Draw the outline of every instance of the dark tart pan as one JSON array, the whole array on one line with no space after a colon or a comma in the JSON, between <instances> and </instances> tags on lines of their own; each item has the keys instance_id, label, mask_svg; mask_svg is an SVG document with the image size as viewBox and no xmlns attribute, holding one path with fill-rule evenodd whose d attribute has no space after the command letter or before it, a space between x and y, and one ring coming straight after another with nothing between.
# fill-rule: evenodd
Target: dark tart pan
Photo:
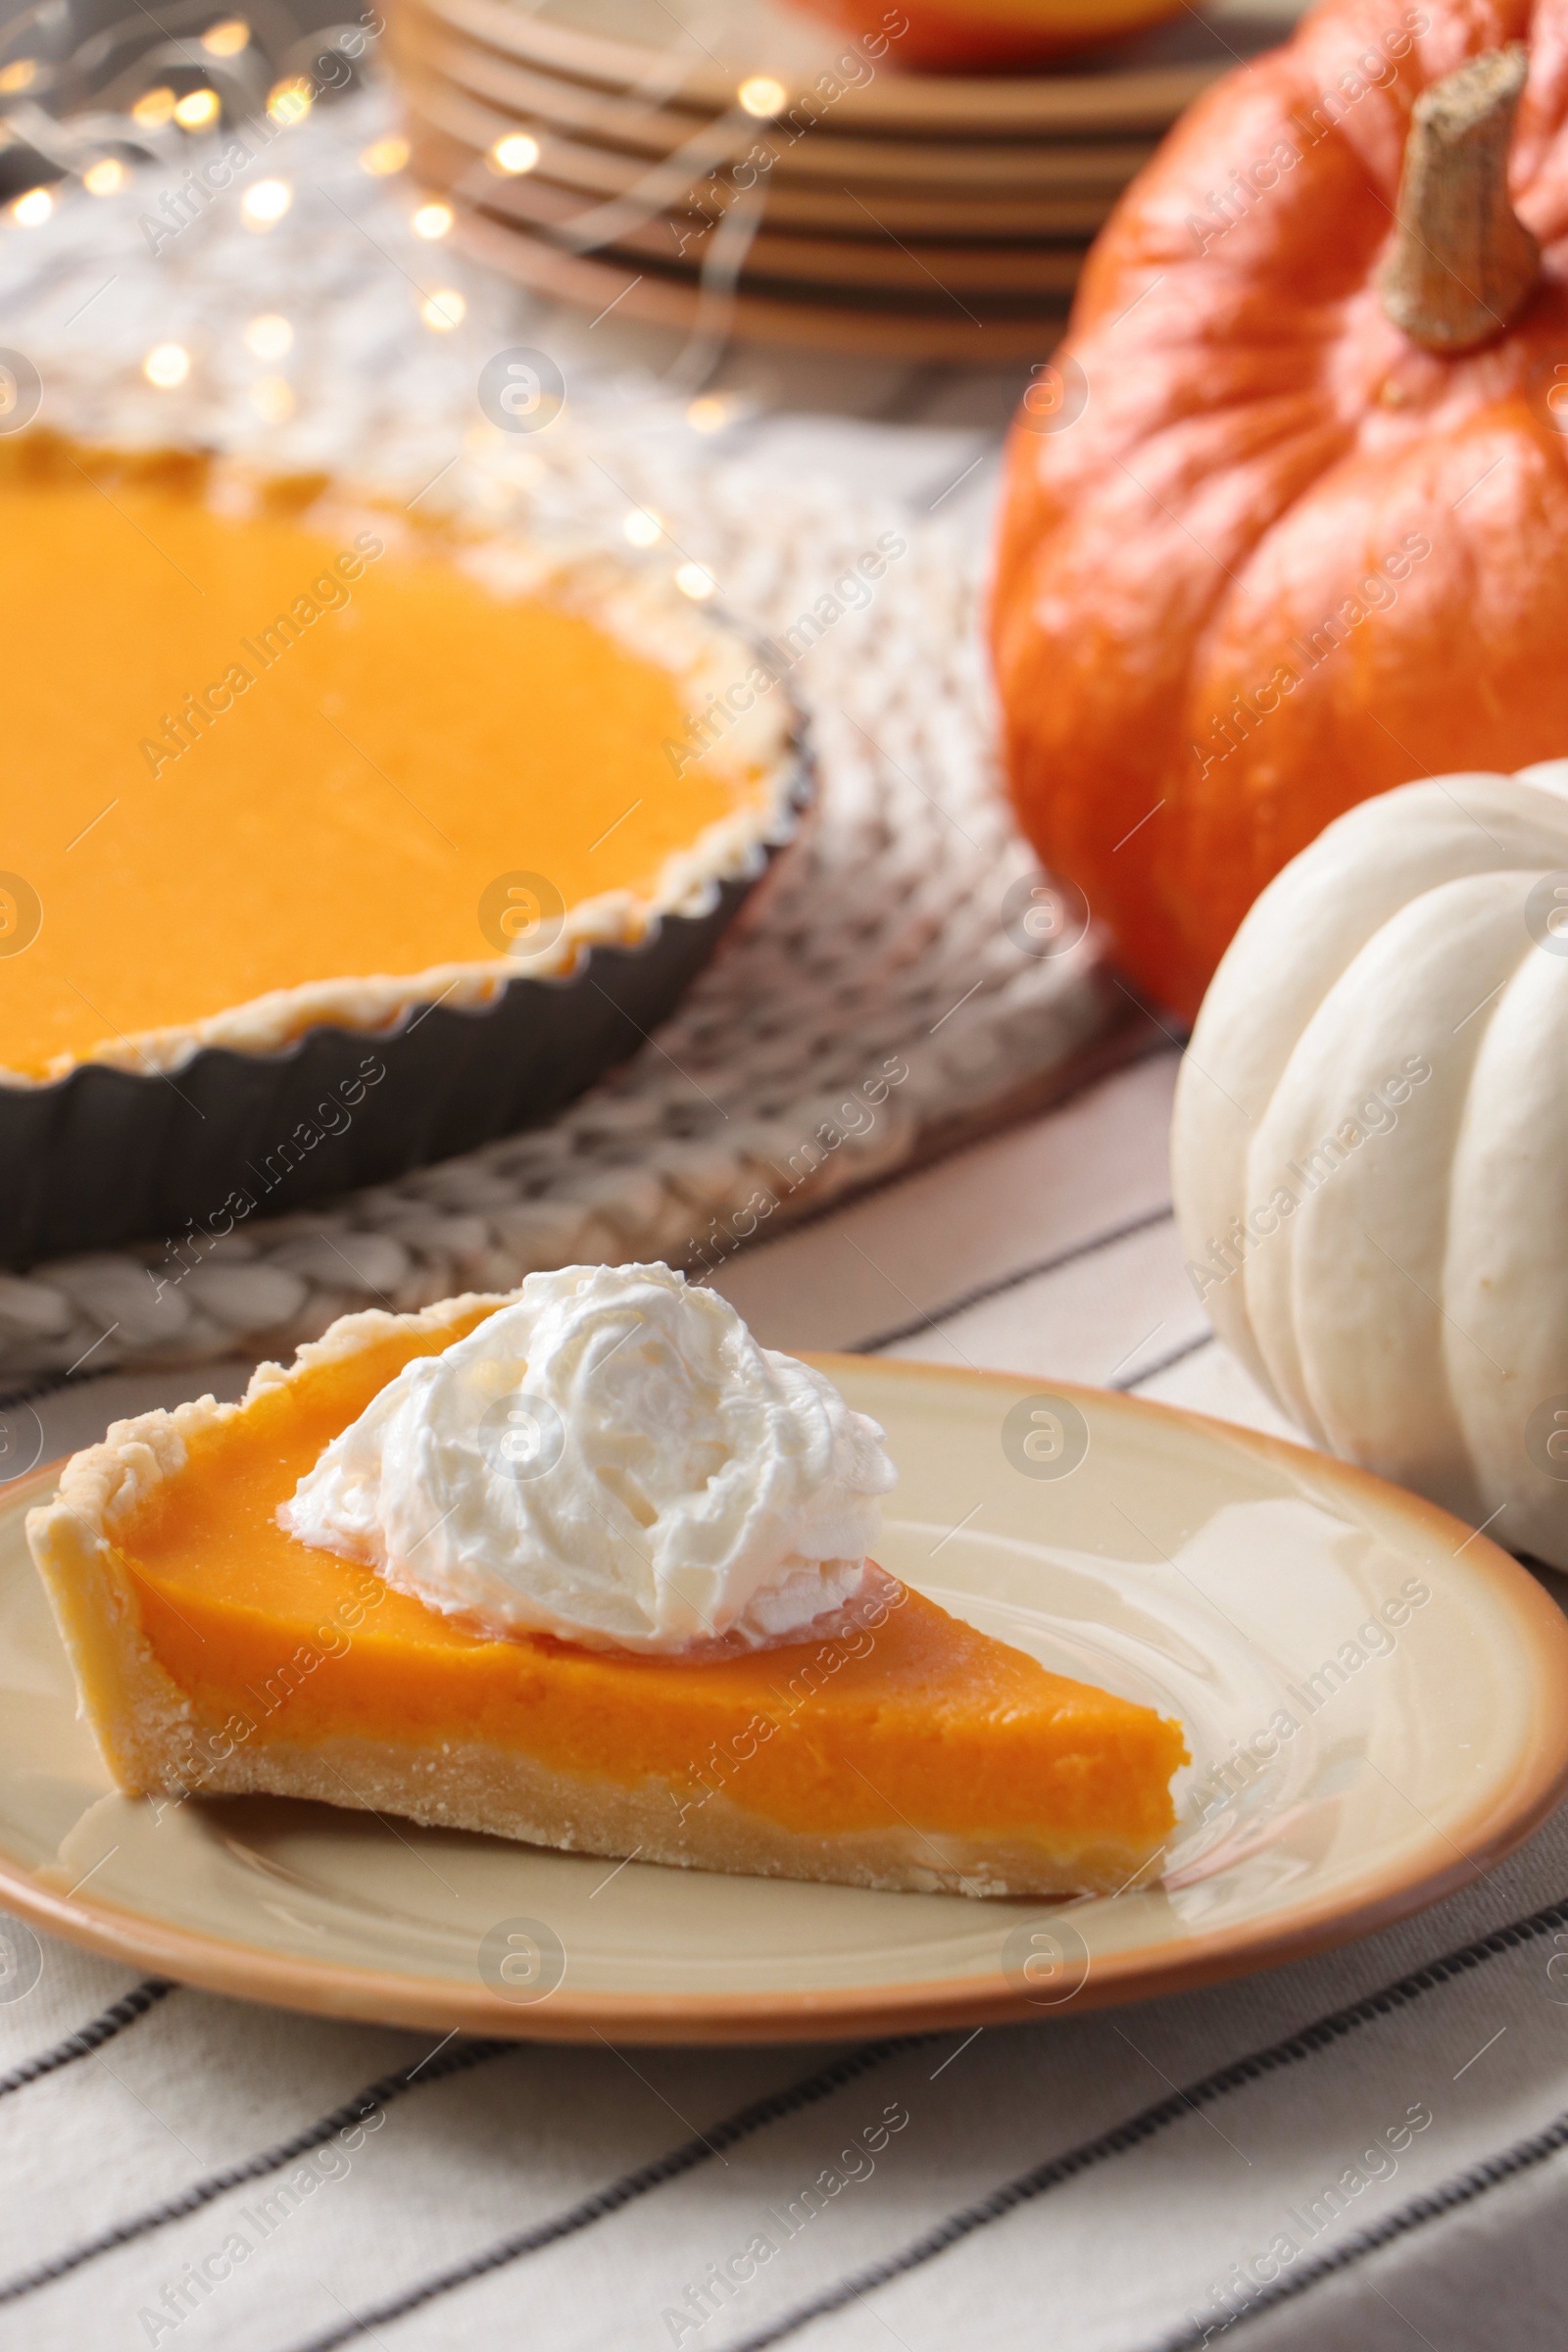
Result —
<instances>
[{"instance_id":1,"label":"dark tart pan","mask_svg":"<svg viewBox=\"0 0 1568 2352\"><path fill-rule=\"evenodd\" d=\"M706 914L666 914L637 947L595 946L564 979L514 979L490 1004L467 1010L438 1004L416 1011L390 1033L318 1026L275 1055L204 1048L167 1077L86 1062L53 1085L0 1088L0 1260L10 1267L132 1240L229 1230L238 1222L390 1179L546 1120L636 1050L674 1007L761 875L717 884L715 902ZM798 807L808 796L810 763L798 738Z\"/></svg>"},{"instance_id":2,"label":"dark tart pan","mask_svg":"<svg viewBox=\"0 0 1568 2352\"><path fill-rule=\"evenodd\" d=\"M405 999L390 1025L363 1028L324 1018L274 1051L201 1045L167 1072L87 1060L48 1084L0 1081L0 1265L14 1267L127 1242L222 1235L247 1220L390 1180L548 1119L635 1051L667 1016L795 829L813 793L814 771L804 720L776 659L766 662L785 723L769 759L767 807L749 852L732 849L678 911L652 911L642 935L580 947L574 961L552 978L519 974L479 1004ZM60 443L41 433L5 450L1 473L56 465ZM195 452L128 458L132 468L160 467L199 484L211 462ZM301 507L321 487L310 482L270 492ZM744 632L713 612L721 636L750 651Z\"/></svg>"}]
</instances>

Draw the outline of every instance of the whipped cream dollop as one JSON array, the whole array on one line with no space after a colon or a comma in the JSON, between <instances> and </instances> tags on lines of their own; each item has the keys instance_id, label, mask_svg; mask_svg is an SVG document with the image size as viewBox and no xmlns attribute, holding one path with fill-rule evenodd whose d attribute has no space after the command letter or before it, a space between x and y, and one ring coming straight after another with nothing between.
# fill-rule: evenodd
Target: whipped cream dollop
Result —
<instances>
[{"instance_id":1,"label":"whipped cream dollop","mask_svg":"<svg viewBox=\"0 0 1568 2352\"><path fill-rule=\"evenodd\" d=\"M749 1646L796 1635L858 1591L880 1521L878 1499L897 1480L876 1423L853 1410L820 1371L758 1345L729 1302L662 1264L583 1267L528 1275L519 1297L440 1354L414 1358L324 1451L277 1516L297 1539L373 1567L394 1587L500 1636L543 1630L581 1643L668 1654L727 1636Z\"/></svg>"}]
</instances>

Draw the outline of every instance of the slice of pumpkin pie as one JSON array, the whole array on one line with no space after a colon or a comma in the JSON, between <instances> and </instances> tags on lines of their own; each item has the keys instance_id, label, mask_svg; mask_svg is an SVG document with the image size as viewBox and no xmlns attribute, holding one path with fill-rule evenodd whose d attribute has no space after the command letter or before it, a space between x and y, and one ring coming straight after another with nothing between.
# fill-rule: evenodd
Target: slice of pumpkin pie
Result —
<instances>
[{"instance_id":1,"label":"slice of pumpkin pie","mask_svg":"<svg viewBox=\"0 0 1568 2352\"><path fill-rule=\"evenodd\" d=\"M122 1789L196 1794L267 1790L608 1856L890 1888L1023 1895L1113 1889L1152 1870L1174 1818L1168 1782L1185 1755L1181 1728L1145 1707L1057 1674L948 1614L869 1562L881 1494L895 1479L878 1431L814 1367L760 1348L727 1303L661 1265L533 1274L511 1298L461 1298L416 1314L347 1316L286 1368L263 1364L239 1404L202 1400L122 1423L67 1465L56 1500L29 1515L28 1531L102 1754Z\"/></svg>"}]
</instances>

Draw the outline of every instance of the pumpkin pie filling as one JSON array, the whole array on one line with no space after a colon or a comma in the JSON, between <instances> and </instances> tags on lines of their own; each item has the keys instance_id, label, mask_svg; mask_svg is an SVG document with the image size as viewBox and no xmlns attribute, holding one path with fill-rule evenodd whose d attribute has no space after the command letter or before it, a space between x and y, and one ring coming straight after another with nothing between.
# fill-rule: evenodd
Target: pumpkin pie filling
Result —
<instances>
[{"instance_id":1,"label":"pumpkin pie filling","mask_svg":"<svg viewBox=\"0 0 1568 2352\"><path fill-rule=\"evenodd\" d=\"M495 546L416 523L405 510L355 506L321 484L241 484L184 457L108 462L32 436L0 454L0 511L15 592L8 618L7 757L0 788L5 898L0 907L0 1067L24 1079L55 1078L85 1057L135 1058L134 1047L286 992L307 991L296 1017L282 1011L271 1046L321 1014L308 993L360 975L425 974L480 965L505 973L514 932L485 927L480 903L500 875L541 875L566 910L621 894L651 904L674 860L767 798L767 759L743 753L737 729L715 757L698 756L689 733L702 661L699 615L671 594L644 630L626 622L640 584L606 578L604 619L588 598L499 560ZM622 921L634 933L649 920L647 903Z\"/></svg>"},{"instance_id":2,"label":"pumpkin pie filling","mask_svg":"<svg viewBox=\"0 0 1568 2352\"><path fill-rule=\"evenodd\" d=\"M847 1608L796 1639L732 1654L638 1655L530 1633L499 1640L390 1586L369 1568L287 1535L275 1515L324 1449L411 1359L450 1347L503 1302L466 1300L415 1317L353 1317L362 1336L324 1341L235 1408L187 1408L179 1458L155 1477L125 1445L145 1423L116 1428L128 1475L90 1544L93 1504L35 1513L31 1533L101 1744L122 1786L202 1791L274 1788L607 1853L644 1844L646 1858L879 1885L1028 1892L1115 1886L1150 1866L1174 1819L1168 1782L1185 1755L1180 1727L1113 1694L1053 1674L877 1571ZM476 1803L471 1789L504 1782L509 1766L564 1794L550 1819ZM106 1632L101 1583L122 1595L124 1624Z\"/></svg>"}]
</instances>

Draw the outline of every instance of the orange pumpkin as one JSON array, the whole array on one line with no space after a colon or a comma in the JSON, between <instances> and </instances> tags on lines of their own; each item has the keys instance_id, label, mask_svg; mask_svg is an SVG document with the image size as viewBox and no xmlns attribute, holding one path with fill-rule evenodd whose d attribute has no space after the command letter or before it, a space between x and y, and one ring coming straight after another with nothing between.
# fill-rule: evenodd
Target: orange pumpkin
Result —
<instances>
[{"instance_id":1,"label":"orange pumpkin","mask_svg":"<svg viewBox=\"0 0 1568 2352\"><path fill-rule=\"evenodd\" d=\"M1326 0L1286 47L1229 76L1193 109L1124 198L1090 258L1064 344L1028 390L1009 443L991 625L1011 784L1021 820L1046 862L1080 886L1144 990L1189 1017L1240 918L1264 882L1350 804L1430 772L1515 769L1568 749L1568 0Z\"/></svg>"}]
</instances>

